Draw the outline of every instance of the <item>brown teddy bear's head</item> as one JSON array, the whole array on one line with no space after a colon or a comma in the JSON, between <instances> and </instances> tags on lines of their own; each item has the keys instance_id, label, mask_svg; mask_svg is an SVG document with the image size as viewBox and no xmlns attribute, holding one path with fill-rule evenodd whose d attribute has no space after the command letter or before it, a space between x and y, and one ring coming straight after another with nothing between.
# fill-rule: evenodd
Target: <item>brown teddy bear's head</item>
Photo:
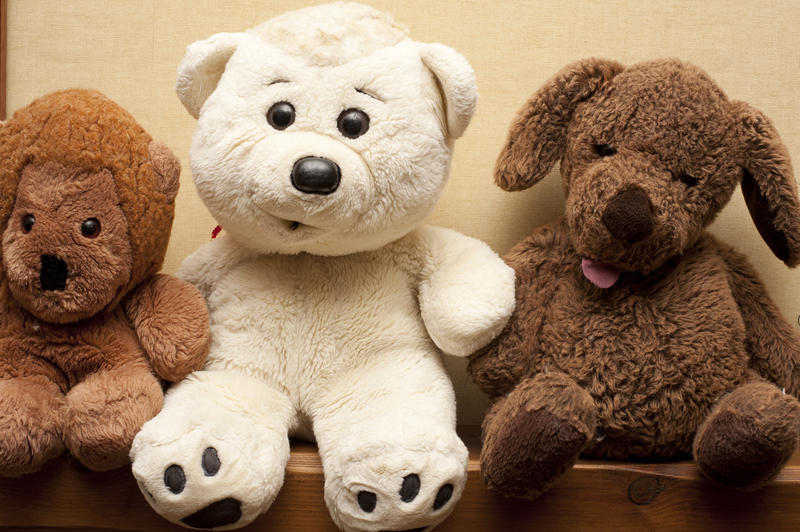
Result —
<instances>
[{"instance_id":1,"label":"brown teddy bear's head","mask_svg":"<svg viewBox=\"0 0 800 532\"><path fill-rule=\"evenodd\" d=\"M153 141L126 111L99 93L93 91L69 90L46 95L18 111L0 130L0 227L2 231L3 281L16 301L39 319L59 323L73 322L113 308L131 288L161 269L173 218L174 199L178 189L180 168L178 161L165 145Z\"/></svg>"},{"instance_id":2,"label":"brown teddy bear's head","mask_svg":"<svg viewBox=\"0 0 800 532\"><path fill-rule=\"evenodd\" d=\"M672 59L645 62L628 68L611 61L590 58L568 66L543 86L524 106L510 130L509 139L496 165L496 182L506 190L524 190L545 176L560 157L562 181L567 195L566 219L575 251L584 258L584 271L591 280L613 281L620 271L649 273L693 244L729 199L736 184L740 182L755 225L774 253L790 267L800 262L800 212L788 153L771 123L762 113L742 102L730 101L700 68Z\"/></svg>"}]
</instances>

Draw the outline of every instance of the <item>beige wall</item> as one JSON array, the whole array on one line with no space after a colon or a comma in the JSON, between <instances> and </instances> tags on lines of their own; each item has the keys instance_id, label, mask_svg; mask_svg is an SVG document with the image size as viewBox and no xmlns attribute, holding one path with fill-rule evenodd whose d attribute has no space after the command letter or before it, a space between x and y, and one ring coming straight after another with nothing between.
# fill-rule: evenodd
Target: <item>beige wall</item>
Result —
<instances>
[{"instance_id":1,"label":"beige wall","mask_svg":"<svg viewBox=\"0 0 800 532\"><path fill-rule=\"evenodd\" d=\"M772 118L800 168L800 9L797 0L746 2L714 0L666 2L662 0L566 1L404 0L367 2L393 13L418 40L443 42L461 51L476 69L481 97L476 117L465 137L458 142L451 180L441 202L429 221L481 238L501 254L535 227L560 215L563 200L556 174L529 191L510 194L495 188L491 180L493 164L512 116L529 94L565 63L587 56L603 56L629 63L656 57L675 56L692 61L706 69L731 97L748 101ZM36 97L56 89L76 86L100 89L128 109L153 136L171 145L184 163L183 184L165 270L173 272L186 255L207 240L215 224L195 194L188 170L188 154L193 122L172 92L175 70L187 44L220 31L239 31L286 10L314 3L297 1L141 0L9 0L8 109L12 112ZM786 317L796 325L800 308L800 273L786 269L761 242L738 193L711 229L720 237L735 244L752 258ZM448 361L457 390L461 422L479 423L485 401L466 376L463 361Z\"/></svg>"}]
</instances>

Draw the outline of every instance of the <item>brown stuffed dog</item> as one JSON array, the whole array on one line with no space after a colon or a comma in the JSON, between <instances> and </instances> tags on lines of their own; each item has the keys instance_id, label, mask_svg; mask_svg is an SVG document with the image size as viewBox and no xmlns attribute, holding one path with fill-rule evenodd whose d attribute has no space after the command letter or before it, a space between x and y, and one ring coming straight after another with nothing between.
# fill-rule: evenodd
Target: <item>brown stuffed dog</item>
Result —
<instances>
[{"instance_id":1,"label":"brown stuffed dog","mask_svg":"<svg viewBox=\"0 0 800 532\"><path fill-rule=\"evenodd\" d=\"M202 366L209 342L208 317L203 298L191 285L170 276L155 274L162 264L170 232L180 172L179 162L166 146L153 141L128 113L97 92L70 90L51 94L35 101L0 126L0 227L2 231L2 272L0 280L0 475L14 476L38 470L44 462L67 449L89 469L103 470L125 465L132 439L143 423L159 412L163 398L159 377L173 382Z\"/></svg>"},{"instance_id":2,"label":"brown stuffed dog","mask_svg":"<svg viewBox=\"0 0 800 532\"><path fill-rule=\"evenodd\" d=\"M505 331L484 351L472 357L470 368L477 384L495 399L484 421L482 464L487 483L505 494L534 497L549 487L583 452L586 456L619 459L661 459L693 453L701 472L718 483L739 488L756 488L774 477L796 447L800 430L800 343L771 300L745 258L704 231L740 182L753 220L774 253L790 267L800 261L800 213L789 156L773 126L763 114L743 102L730 101L702 70L676 60L651 61L626 68L614 62L589 58L564 68L529 100L518 115L496 167L496 182L505 190L522 190L542 179L560 157L567 212L562 221L540 228L505 256L517 275L517 307Z\"/></svg>"}]
</instances>

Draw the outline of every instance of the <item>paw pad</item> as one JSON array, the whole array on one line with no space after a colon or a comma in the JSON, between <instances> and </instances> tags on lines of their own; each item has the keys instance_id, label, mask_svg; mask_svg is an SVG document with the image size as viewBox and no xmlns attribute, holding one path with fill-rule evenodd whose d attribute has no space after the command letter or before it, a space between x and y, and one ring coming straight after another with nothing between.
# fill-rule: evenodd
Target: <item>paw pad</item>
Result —
<instances>
[{"instance_id":1,"label":"paw pad","mask_svg":"<svg viewBox=\"0 0 800 532\"><path fill-rule=\"evenodd\" d=\"M368 491L360 491L357 495L358 503L360 507L364 512L371 513L375 509L377 501L377 497L375 493Z\"/></svg>"},{"instance_id":2,"label":"paw pad","mask_svg":"<svg viewBox=\"0 0 800 532\"><path fill-rule=\"evenodd\" d=\"M411 474L403 478L402 486L399 492L401 500L404 502L410 502L414 500L420 491L420 477L416 474Z\"/></svg>"},{"instance_id":3,"label":"paw pad","mask_svg":"<svg viewBox=\"0 0 800 532\"><path fill-rule=\"evenodd\" d=\"M412 502L420 492L421 482L419 475L415 474L411 474L404 477L399 493L401 501L407 503ZM438 491L433 502L433 510L437 511L443 508L452 498L454 491L454 486L448 483L441 486ZM374 511L377 505L377 495L373 492L364 490L357 493L357 499L359 507L366 513L370 513Z\"/></svg>"},{"instance_id":4,"label":"paw pad","mask_svg":"<svg viewBox=\"0 0 800 532\"><path fill-rule=\"evenodd\" d=\"M221 463L216 449L212 447L207 447L203 453L202 458L202 466L205 476L215 476L221 467Z\"/></svg>"},{"instance_id":5,"label":"paw pad","mask_svg":"<svg viewBox=\"0 0 800 532\"><path fill-rule=\"evenodd\" d=\"M182 467L176 464L173 464L166 468L164 475L164 483L171 492L175 494L181 493L184 489L186 484L186 479L184 471Z\"/></svg>"},{"instance_id":6,"label":"paw pad","mask_svg":"<svg viewBox=\"0 0 800 532\"><path fill-rule=\"evenodd\" d=\"M449 502L453 494L454 488L452 484L445 484L438 491L434 501L433 508L435 510L439 510Z\"/></svg>"},{"instance_id":7,"label":"paw pad","mask_svg":"<svg viewBox=\"0 0 800 532\"><path fill-rule=\"evenodd\" d=\"M241 502L232 498L226 498L211 504L183 519L182 522L187 525L194 528L210 529L235 523L241 518Z\"/></svg>"}]
</instances>

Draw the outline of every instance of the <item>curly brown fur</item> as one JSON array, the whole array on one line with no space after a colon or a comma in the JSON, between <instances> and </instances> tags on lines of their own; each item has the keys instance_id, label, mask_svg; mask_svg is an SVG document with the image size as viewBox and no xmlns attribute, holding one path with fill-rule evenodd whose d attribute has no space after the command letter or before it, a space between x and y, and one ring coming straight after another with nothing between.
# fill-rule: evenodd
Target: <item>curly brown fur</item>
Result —
<instances>
[{"instance_id":1,"label":"curly brown fur","mask_svg":"<svg viewBox=\"0 0 800 532\"><path fill-rule=\"evenodd\" d=\"M2 303L0 313L0 474L10 476L32 472L66 448L88 468L102 470L125 465L133 436L160 408L164 397L158 377L176 381L203 364L209 339L207 310L198 290L174 278L154 275L162 263L170 231L180 169L177 159L164 145L153 141L128 113L102 95L93 91L69 90L46 95L18 112L0 130L0 227L2 231Z\"/></svg>"},{"instance_id":2,"label":"curly brown fur","mask_svg":"<svg viewBox=\"0 0 800 532\"><path fill-rule=\"evenodd\" d=\"M775 477L797 447L797 437L800 432L800 404L791 396L784 394L771 383L753 382L736 389L721 399L698 430L693 449L698 466L705 476L723 485L753 489L760 487Z\"/></svg>"},{"instance_id":3,"label":"curly brown fur","mask_svg":"<svg viewBox=\"0 0 800 532\"><path fill-rule=\"evenodd\" d=\"M591 396L567 376L558 372L540 373L521 382L510 394L495 402L484 421L484 435L481 460L488 485L505 493L520 496L536 496L544 490L569 467L573 464L594 434L596 427L596 410Z\"/></svg>"},{"instance_id":4,"label":"curly brown fur","mask_svg":"<svg viewBox=\"0 0 800 532\"><path fill-rule=\"evenodd\" d=\"M532 97L521 111L498 163L496 181L509 191L527 187L546 174L559 156L567 206L564 220L539 229L509 252L505 259L517 272L517 307L503 334L469 361L475 382L497 401L485 423L484 441L492 441L517 422L515 413L497 409L544 371L564 373L592 397L597 417L597 435L583 451L587 456L627 459L668 458L691 453L697 430L706 423L708 437L696 449L701 469L717 481L743 488L759 486L775 475L800 437L800 407L795 397L800 391L800 342L766 294L760 281L744 257L704 232L741 181L756 226L780 259L793 266L800 257L800 209L788 154L773 127L761 113L740 102L729 102L719 88L697 67L675 60L658 60L621 69L617 63L592 58L565 68ZM782 415L741 415L743 421L731 422L727 409L724 397L742 398L754 408L768 400L750 392L754 378L770 380L772 392L784 387L790 394L774 403ZM762 450L765 466L755 471L718 442L737 437L737 449ZM502 492L535 495L553 482L516 473L519 484ZM781 435L774 447L760 441L764 434ZM532 446L519 446L520 452L534 453ZM518 464L533 456L513 457Z\"/></svg>"}]
</instances>

